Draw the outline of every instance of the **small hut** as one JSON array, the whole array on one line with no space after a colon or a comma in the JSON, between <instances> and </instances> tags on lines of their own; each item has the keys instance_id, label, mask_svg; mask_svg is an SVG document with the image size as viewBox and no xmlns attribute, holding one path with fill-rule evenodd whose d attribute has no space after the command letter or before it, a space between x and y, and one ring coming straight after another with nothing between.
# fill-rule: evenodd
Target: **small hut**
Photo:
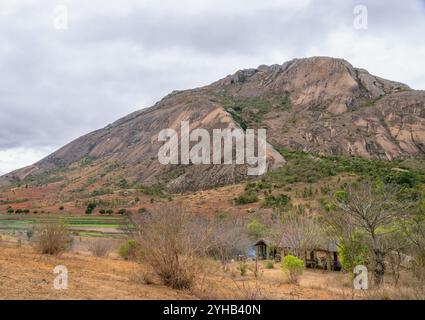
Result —
<instances>
[{"instance_id":1,"label":"small hut","mask_svg":"<svg viewBox=\"0 0 425 320\"><path fill-rule=\"evenodd\" d=\"M326 270L330 270L337 271L341 270L341 266L338 255L338 249L337 242L333 241L328 243L324 245L318 246L315 248L306 252L306 266L312 268L320 268Z\"/></svg>"},{"instance_id":2,"label":"small hut","mask_svg":"<svg viewBox=\"0 0 425 320\"><path fill-rule=\"evenodd\" d=\"M257 259L260 260L270 260L268 259L280 260L282 250L279 246L273 245L271 241L267 239L261 239L254 243L254 245Z\"/></svg>"},{"instance_id":3,"label":"small hut","mask_svg":"<svg viewBox=\"0 0 425 320\"><path fill-rule=\"evenodd\" d=\"M325 244L317 246L304 252L304 258L306 267L311 268L319 268L327 270L333 270L337 271L341 270L341 266L338 255L338 247L336 241L332 241ZM287 245L282 244L278 245L274 245L269 239L259 239L254 245L257 259L260 260L270 260L268 259L280 260L281 256L285 256L289 254L293 254L294 249Z\"/></svg>"}]
</instances>

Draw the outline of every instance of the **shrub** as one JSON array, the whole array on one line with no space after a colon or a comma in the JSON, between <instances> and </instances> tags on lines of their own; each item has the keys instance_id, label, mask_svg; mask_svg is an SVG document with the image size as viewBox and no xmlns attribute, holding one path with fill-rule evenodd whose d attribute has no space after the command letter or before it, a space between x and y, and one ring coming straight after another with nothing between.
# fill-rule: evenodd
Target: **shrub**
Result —
<instances>
[{"instance_id":1,"label":"shrub","mask_svg":"<svg viewBox=\"0 0 425 320\"><path fill-rule=\"evenodd\" d=\"M125 209L119 209L117 213L121 215L122 215L126 214L127 210Z\"/></svg>"},{"instance_id":2,"label":"shrub","mask_svg":"<svg viewBox=\"0 0 425 320\"><path fill-rule=\"evenodd\" d=\"M139 252L137 244L135 240L129 240L121 246L120 247L118 251L119 256L123 258L125 260L131 260L133 261L137 259L138 257Z\"/></svg>"},{"instance_id":3,"label":"shrub","mask_svg":"<svg viewBox=\"0 0 425 320\"><path fill-rule=\"evenodd\" d=\"M26 231L26 235L29 242L32 238L34 234L34 230L33 229L29 229Z\"/></svg>"},{"instance_id":4,"label":"shrub","mask_svg":"<svg viewBox=\"0 0 425 320\"><path fill-rule=\"evenodd\" d=\"M140 190L143 193L150 196L157 196L161 197L164 196L164 189L162 185L160 184L153 184L155 185L147 186L142 186Z\"/></svg>"},{"instance_id":5,"label":"shrub","mask_svg":"<svg viewBox=\"0 0 425 320\"><path fill-rule=\"evenodd\" d=\"M290 197L285 194L280 194L276 196L275 196L271 194L266 194L265 198L263 202L263 206L268 207L285 207L290 201Z\"/></svg>"},{"instance_id":6,"label":"shrub","mask_svg":"<svg viewBox=\"0 0 425 320\"><path fill-rule=\"evenodd\" d=\"M136 228L133 235L137 236L137 242L140 246L143 260L162 281L166 285L175 289L191 289L197 276L201 270L202 262L199 258L205 256L209 237L208 226L202 218L194 216L182 208L170 205L162 205L154 209L152 214L148 215L143 215L137 214L128 216L133 224Z\"/></svg>"},{"instance_id":7,"label":"shrub","mask_svg":"<svg viewBox=\"0 0 425 320\"><path fill-rule=\"evenodd\" d=\"M103 209L101 209L100 208L99 213L103 215L104 214L107 212Z\"/></svg>"},{"instance_id":8,"label":"shrub","mask_svg":"<svg viewBox=\"0 0 425 320\"><path fill-rule=\"evenodd\" d=\"M87 206L85 213L88 214L92 214L97 205L96 203L89 203Z\"/></svg>"},{"instance_id":9,"label":"shrub","mask_svg":"<svg viewBox=\"0 0 425 320\"><path fill-rule=\"evenodd\" d=\"M36 228L35 235L35 246L38 252L43 254L58 255L64 252L69 249L71 241L68 231L65 225L53 222L49 222L41 225Z\"/></svg>"},{"instance_id":10,"label":"shrub","mask_svg":"<svg viewBox=\"0 0 425 320\"><path fill-rule=\"evenodd\" d=\"M273 269L274 267L274 263L271 261L267 261L265 264L265 268L268 269Z\"/></svg>"},{"instance_id":11,"label":"shrub","mask_svg":"<svg viewBox=\"0 0 425 320\"><path fill-rule=\"evenodd\" d=\"M14 213L14 209L12 208L8 208L7 211L8 214L13 214Z\"/></svg>"},{"instance_id":12,"label":"shrub","mask_svg":"<svg viewBox=\"0 0 425 320\"><path fill-rule=\"evenodd\" d=\"M127 180L123 178L121 178L121 179L117 181L117 186L122 189L127 189L129 188L129 184Z\"/></svg>"},{"instance_id":13,"label":"shrub","mask_svg":"<svg viewBox=\"0 0 425 320\"><path fill-rule=\"evenodd\" d=\"M61 211L65 210L64 209L64 206L60 206L59 209Z\"/></svg>"},{"instance_id":14,"label":"shrub","mask_svg":"<svg viewBox=\"0 0 425 320\"><path fill-rule=\"evenodd\" d=\"M96 239L89 244L88 249L90 253L94 256L99 257L103 257L107 255L110 250L110 243L104 240L100 239Z\"/></svg>"},{"instance_id":15,"label":"shrub","mask_svg":"<svg viewBox=\"0 0 425 320\"><path fill-rule=\"evenodd\" d=\"M241 204L245 204L254 203L258 201L258 197L256 193L253 191L246 191L241 194L235 199L236 204L241 205Z\"/></svg>"},{"instance_id":16,"label":"shrub","mask_svg":"<svg viewBox=\"0 0 425 320\"><path fill-rule=\"evenodd\" d=\"M248 264L245 262L241 262L238 267L238 269L240 273L241 276L246 276L247 274L248 268Z\"/></svg>"},{"instance_id":17,"label":"shrub","mask_svg":"<svg viewBox=\"0 0 425 320\"><path fill-rule=\"evenodd\" d=\"M110 215L111 215L115 212L111 209L107 209L109 210L106 210L106 213Z\"/></svg>"},{"instance_id":18,"label":"shrub","mask_svg":"<svg viewBox=\"0 0 425 320\"><path fill-rule=\"evenodd\" d=\"M304 269L304 261L295 256L291 255L286 255L288 256L285 256L282 262L282 270L288 274L290 282L293 283L297 283L298 279L298 276L302 274Z\"/></svg>"},{"instance_id":19,"label":"shrub","mask_svg":"<svg viewBox=\"0 0 425 320\"><path fill-rule=\"evenodd\" d=\"M359 232L355 231L348 239L345 239L339 243L338 249L338 253L340 258L341 266L345 271L352 272L355 266L360 265L365 265L368 263L369 251L366 241L365 236Z\"/></svg>"}]
</instances>

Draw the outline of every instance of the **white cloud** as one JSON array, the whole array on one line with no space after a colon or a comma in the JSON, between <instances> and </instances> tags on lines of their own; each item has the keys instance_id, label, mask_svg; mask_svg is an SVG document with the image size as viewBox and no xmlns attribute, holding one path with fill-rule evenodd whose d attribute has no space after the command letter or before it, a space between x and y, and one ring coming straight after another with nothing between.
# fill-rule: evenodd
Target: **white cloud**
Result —
<instances>
[{"instance_id":1,"label":"white cloud","mask_svg":"<svg viewBox=\"0 0 425 320\"><path fill-rule=\"evenodd\" d=\"M12 148L5 150L0 150L0 175L5 174L14 170L20 168L30 165L34 163L40 159L46 156L54 150L47 148L39 148L35 149L27 148Z\"/></svg>"}]
</instances>

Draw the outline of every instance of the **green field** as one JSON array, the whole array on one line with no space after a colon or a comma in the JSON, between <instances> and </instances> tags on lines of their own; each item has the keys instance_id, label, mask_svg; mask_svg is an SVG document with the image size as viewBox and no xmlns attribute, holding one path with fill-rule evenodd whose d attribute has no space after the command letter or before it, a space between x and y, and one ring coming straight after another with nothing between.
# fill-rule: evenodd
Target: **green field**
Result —
<instances>
[{"instance_id":1,"label":"green field","mask_svg":"<svg viewBox=\"0 0 425 320\"><path fill-rule=\"evenodd\" d=\"M125 220L123 217L103 216L90 216L56 215L28 215L22 214L20 215L0 215L0 232L7 233L18 231L23 232L34 228L37 224L47 222L60 222L66 224L75 235L105 237L118 237L123 235L121 229L125 224Z\"/></svg>"}]
</instances>

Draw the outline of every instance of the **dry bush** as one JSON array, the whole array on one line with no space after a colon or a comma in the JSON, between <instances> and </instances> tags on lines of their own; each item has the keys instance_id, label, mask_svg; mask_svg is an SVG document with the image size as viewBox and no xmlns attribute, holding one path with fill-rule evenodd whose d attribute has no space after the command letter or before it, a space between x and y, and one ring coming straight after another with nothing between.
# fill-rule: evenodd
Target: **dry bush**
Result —
<instances>
[{"instance_id":1,"label":"dry bush","mask_svg":"<svg viewBox=\"0 0 425 320\"><path fill-rule=\"evenodd\" d=\"M234 288L235 294L235 299L246 300L264 300L268 299L268 297L263 289L262 289L260 280L257 277L252 280L247 280L243 279L238 281L234 280L233 282L235 286Z\"/></svg>"},{"instance_id":2,"label":"dry bush","mask_svg":"<svg viewBox=\"0 0 425 320\"><path fill-rule=\"evenodd\" d=\"M202 272L202 259L205 255L207 247L209 234L208 223L200 218L195 216L179 206L163 205L157 207L152 213L140 214L134 214L129 217L133 226L132 238L135 239L140 249L142 259L162 281L166 285L176 289L189 289L193 287L195 279Z\"/></svg>"},{"instance_id":3,"label":"dry bush","mask_svg":"<svg viewBox=\"0 0 425 320\"><path fill-rule=\"evenodd\" d=\"M129 281L140 284L148 285L152 285L157 283L155 273L154 275L151 271L143 270L138 270L130 273L129 277Z\"/></svg>"},{"instance_id":4,"label":"dry bush","mask_svg":"<svg viewBox=\"0 0 425 320\"><path fill-rule=\"evenodd\" d=\"M67 229L65 225L55 222L47 222L40 225L36 228L35 235L35 239L34 244L37 251L43 254L58 255L70 249L70 245L72 240Z\"/></svg>"},{"instance_id":5,"label":"dry bush","mask_svg":"<svg viewBox=\"0 0 425 320\"><path fill-rule=\"evenodd\" d=\"M98 239L91 241L88 245L88 249L90 253L94 256L99 257L106 257L111 249L111 243L107 241L102 239Z\"/></svg>"},{"instance_id":6,"label":"dry bush","mask_svg":"<svg viewBox=\"0 0 425 320\"><path fill-rule=\"evenodd\" d=\"M364 291L364 297L369 300L425 300L425 291L423 286L419 285L407 286L402 286L384 285L375 289L367 290Z\"/></svg>"}]
</instances>

